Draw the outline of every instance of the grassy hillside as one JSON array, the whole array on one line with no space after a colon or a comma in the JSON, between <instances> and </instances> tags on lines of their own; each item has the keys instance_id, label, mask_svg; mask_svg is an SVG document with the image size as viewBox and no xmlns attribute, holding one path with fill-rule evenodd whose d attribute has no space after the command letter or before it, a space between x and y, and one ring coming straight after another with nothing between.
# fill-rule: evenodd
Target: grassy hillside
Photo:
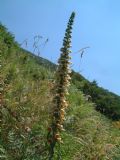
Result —
<instances>
[{"instance_id":1,"label":"grassy hillside","mask_svg":"<svg viewBox=\"0 0 120 160\"><path fill-rule=\"evenodd\" d=\"M52 89L54 85L54 72L56 68L56 65L44 59L37 57L26 51L20 48L18 44L14 41L14 37L10 34L4 26L0 25L0 43L1 65L0 80L1 78L1 97L3 105L1 106L0 117L0 159L5 160L43 160L48 158L48 147L46 139L47 131L50 121L50 116L52 109ZM120 98L116 95L96 86L96 83L91 84L80 75L78 73L72 72L72 84L70 88L70 94L68 97L70 107L67 111L66 120L64 126L66 130L62 135L64 142L61 146L57 146L56 149L54 160L58 160L57 156L61 153L61 159L66 160L70 159L73 160L105 160L109 159L118 160L120 159L120 125L119 121L114 122L95 110L96 106L93 102L97 102L97 108L100 103L100 108L103 107L107 111L108 108L115 103L115 109L111 108L111 112L113 109L119 115L119 110ZM85 96L90 94L92 98ZM83 95L83 92L87 94Z\"/></svg>"},{"instance_id":2,"label":"grassy hillside","mask_svg":"<svg viewBox=\"0 0 120 160\"><path fill-rule=\"evenodd\" d=\"M96 110L100 112L109 118L113 120L120 120L120 96L117 95L103 88L98 86L96 81L90 82L77 73L74 73L73 78L73 82L79 90L81 90L85 95L89 95L91 96L91 100L96 104Z\"/></svg>"}]
</instances>

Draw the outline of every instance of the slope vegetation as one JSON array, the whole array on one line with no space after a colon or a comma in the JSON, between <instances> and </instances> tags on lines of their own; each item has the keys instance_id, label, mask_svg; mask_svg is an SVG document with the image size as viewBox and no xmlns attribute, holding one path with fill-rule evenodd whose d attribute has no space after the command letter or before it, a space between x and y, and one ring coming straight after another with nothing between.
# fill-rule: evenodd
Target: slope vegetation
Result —
<instances>
[{"instance_id":1,"label":"slope vegetation","mask_svg":"<svg viewBox=\"0 0 120 160\"><path fill-rule=\"evenodd\" d=\"M0 159L5 160L43 160L48 158L48 147L46 139L47 131L50 121L50 117L52 109L52 89L54 85L54 72L56 68L56 65L42 58L37 57L26 51L20 48L18 44L14 41L14 37L7 30L4 26L0 25L0 43L1 65L1 71L0 75L1 83L1 98L2 102L0 114ZM62 135L64 142L61 146L57 146L56 148L54 160L57 160L59 155L61 155L61 159L66 160L105 160L109 159L118 160L120 159L120 125L119 121L114 122L95 110L96 106L93 102L97 102L97 107L100 102L101 107L105 107L106 112L107 110L106 105L111 102L108 101L113 98L113 100L116 104L115 110L116 114L120 113L117 104L119 107L119 96L116 95L96 86L96 84L92 84L85 79L80 75L78 73L72 72L72 83L70 89L70 95L68 96L69 104L69 108L67 111L65 126L66 131ZM92 99L88 99L88 96L84 95L83 90L86 95L91 95ZM108 99L104 99L107 94ZM102 96L99 103L97 101ZM89 86L93 89L88 90ZM86 83L88 86L85 90ZM98 89L95 93L95 89ZM94 96L99 96L98 98Z\"/></svg>"}]
</instances>

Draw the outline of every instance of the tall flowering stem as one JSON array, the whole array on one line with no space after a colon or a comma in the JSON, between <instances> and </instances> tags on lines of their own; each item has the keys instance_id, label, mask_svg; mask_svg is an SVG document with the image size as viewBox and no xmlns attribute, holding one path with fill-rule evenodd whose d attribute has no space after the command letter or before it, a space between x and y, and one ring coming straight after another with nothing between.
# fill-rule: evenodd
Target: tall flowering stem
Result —
<instances>
[{"instance_id":1,"label":"tall flowering stem","mask_svg":"<svg viewBox=\"0 0 120 160\"><path fill-rule=\"evenodd\" d=\"M65 110L68 106L67 99L66 101L66 97L69 93L68 92L68 88L70 84L70 79L71 79L70 75L71 71L69 66L70 64L70 60L71 58L69 54L71 53L70 49L71 45L71 39L72 27L74 20L75 14L73 11L72 13L69 20L65 34L65 36L63 42L63 47L59 50L61 51L61 55L58 61L58 67L56 73L56 77L55 90L54 88L55 94L53 100L54 107L53 111L52 120L51 126L48 129L48 134L47 138L50 145L50 147L49 160L52 160L54 155L54 149L57 142L60 143L62 142L61 135L60 137L60 132L64 130L63 125L64 120L65 122Z\"/></svg>"}]
</instances>

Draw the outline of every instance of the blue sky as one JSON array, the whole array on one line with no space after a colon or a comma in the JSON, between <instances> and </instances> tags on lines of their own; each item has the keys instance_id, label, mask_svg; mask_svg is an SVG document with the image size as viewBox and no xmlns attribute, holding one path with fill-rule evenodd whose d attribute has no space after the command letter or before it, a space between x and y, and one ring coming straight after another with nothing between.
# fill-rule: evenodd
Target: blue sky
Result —
<instances>
[{"instance_id":1,"label":"blue sky","mask_svg":"<svg viewBox=\"0 0 120 160\"><path fill-rule=\"evenodd\" d=\"M72 68L76 71L79 72L91 81L96 80L99 85L107 89L120 95L120 76L119 72L120 66L120 43L120 10L119 8L120 4L120 0L55 0L0 0L0 21L15 35L16 39L20 44L27 38L28 44L26 49L33 51L33 37L36 35L40 35L44 37L40 42L41 45L48 37L49 40L45 47L42 45L40 47L40 55L56 63L60 53L59 50L61 48L65 30L67 22L72 11L76 12L75 22L73 27L72 42L72 52L73 50L72 59L73 64ZM80 53L73 54L78 50L86 46L90 46L90 48L86 50L84 55L82 59L80 59Z\"/></svg>"}]
</instances>

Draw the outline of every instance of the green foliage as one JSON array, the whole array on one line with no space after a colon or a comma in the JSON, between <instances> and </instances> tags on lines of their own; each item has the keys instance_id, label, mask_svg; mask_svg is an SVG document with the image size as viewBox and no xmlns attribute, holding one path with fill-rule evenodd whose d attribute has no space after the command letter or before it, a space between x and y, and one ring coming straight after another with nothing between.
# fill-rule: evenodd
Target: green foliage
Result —
<instances>
[{"instance_id":1,"label":"green foliage","mask_svg":"<svg viewBox=\"0 0 120 160\"><path fill-rule=\"evenodd\" d=\"M79 90L80 90L86 95L90 95L91 97L92 103L93 101L96 105L96 110L101 112L101 113L114 120L119 120L120 118L120 96L117 95L102 88L103 87L98 87L97 83L96 81L90 82L80 75L80 74L73 72L73 77L72 82L75 84L78 89Z\"/></svg>"},{"instance_id":2,"label":"green foliage","mask_svg":"<svg viewBox=\"0 0 120 160\"><path fill-rule=\"evenodd\" d=\"M13 34L12 34L9 32L8 32L6 27L1 24L0 25L0 41L5 45L6 45L7 48L11 48L14 44L14 46L18 44L14 41L14 37Z\"/></svg>"}]
</instances>

